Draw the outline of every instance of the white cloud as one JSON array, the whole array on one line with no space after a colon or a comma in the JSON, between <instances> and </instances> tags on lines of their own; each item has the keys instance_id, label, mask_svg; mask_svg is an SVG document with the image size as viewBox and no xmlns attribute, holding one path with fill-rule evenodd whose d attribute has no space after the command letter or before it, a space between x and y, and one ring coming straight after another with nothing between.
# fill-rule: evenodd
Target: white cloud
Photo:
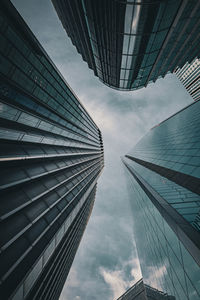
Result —
<instances>
[{"instance_id":1,"label":"white cloud","mask_svg":"<svg viewBox=\"0 0 200 300\"><path fill-rule=\"evenodd\" d=\"M148 270L145 270L150 274L148 278L145 278L145 283L146 283L152 287L157 289L163 291L163 285L162 283L165 275L167 275L167 267L168 263L166 260L165 264L156 269L155 267L148 267Z\"/></svg>"},{"instance_id":2,"label":"white cloud","mask_svg":"<svg viewBox=\"0 0 200 300\"><path fill-rule=\"evenodd\" d=\"M95 121L99 127L100 128L106 131L111 132L115 130L116 128L116 119L114 115L109 111L107 106L105 105L101 105L97 106L96 103L98 100L95 101L95 98L94 101L90 102L88 102L87 106L87 110L90 114L91 115L95 116Z\"/></svg>"},{"instance_id":3,"label":"white cloud","mask_svg":"<svg viewBox=\"0 0 200 300\"><path fill-rule=\"evenodd\" d=\"M110 271L103 268L100 268L100 272L103 277L105 281L110 287L112 291L113 295L112 299L110 300L118 298L119 296L125 292L125 291L129 286L129 282L125 281L123 277L123 272L119 270L117 271Z\"/></svg>"},{"instance_id":4,"label":"white cloud","mask_svg":"<svg viewBox=\"0 0 200 300\"><path fill-rule=\"evenodd\" d=\"M101 267L99 269L100 274L103 276L104 280L109 286L112 292L112 297L111 295L110 300L114 300L121 296L124 292L137 282L141 277L141 273L139 264L139 260L137 258L133 258L133 259L128 261L124 261L122 267L121 265L121 269L113 270L109 270L105 268ZM124 272L124 268L128 266L132 266L129 276L131 277L131 280L129 280Z\"/></svg>"}]
</instances>

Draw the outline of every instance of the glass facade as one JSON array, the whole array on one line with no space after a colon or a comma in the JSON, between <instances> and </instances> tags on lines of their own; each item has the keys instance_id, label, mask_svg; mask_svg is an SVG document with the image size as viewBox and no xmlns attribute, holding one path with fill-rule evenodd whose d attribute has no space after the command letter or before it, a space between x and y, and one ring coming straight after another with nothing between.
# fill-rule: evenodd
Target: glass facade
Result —
<instances>
[{"instance_id":1,"label":"glass facade","mask_svg":"<svg viewBox=\"0 0 200 300\"><path fill-rule=\"evenodd\" d=\"M95 75L108 86L123 90L134 90L145 86L160 77L164 77L169 72L173 72L177 67L182 67L187 61L191 62L199 53L200 48L199 41L200 3L198 0L185 1L179 0L169 0L165 1L159 0L134 0L130 1L122 0L84 0L74 1L52 0L59 17L67 33L83 58L93 70Z\"/></svg>"},{"instance_id":2,"label":"glass facade","mask_svg":"<svg viewBox=\"0 0 200 300\"><path fill-rule=\"evenodd\" d=\"M190 63L187 62L182 68L177 68L174 72L181 82L182 82L186 89L195 101L200 100L200 59L196 58Z\"/></svg>"},{"instance_id":3,"label":"glass facade","mask_svg":"<svg viewBox=\"0 0 200 300\"><path fill-rule=\"evenodd\" d=\"M2 299L20 300L25 299L58 299L68 274L76 252L91 213L95 197L97 180L103 167L103 146L101 133L97 126L66 82L10 1L2 0L0 6L1 10L0 15L0 98L0 166L2 175L0 179L0 196L1 200L0 209L0 294Z\"/></svg>"},{"instance_id":4,"label":"glass facade","mask_svg":"<svg viewBox=\"0 0 200 300\"><path fill-rule=\"evenodd\" d=\"M162 292L149 286L144 284L142 279L141 279L124 293L124 294L117 299L118 300L175 300L175 297Z\"/></svg>"},{"instance_id":5,"label":"glass facade","mask_svg":"<svg viewBox=\"0 0 200 300\"><path fill-rule=\"evenodd\" d=\"M200 185L199 162L200 150L199 118L200 106L200 102L198 101L186 107L166 120L162 122L150 130L145 137L141 139L134 149L127 154L123 160L125 168L134 219L134 227L136 242L144 283L159 289L173 296L177 299L184 300L184 299L195 300L200 298Z\"/></svg>"}]
</instances>

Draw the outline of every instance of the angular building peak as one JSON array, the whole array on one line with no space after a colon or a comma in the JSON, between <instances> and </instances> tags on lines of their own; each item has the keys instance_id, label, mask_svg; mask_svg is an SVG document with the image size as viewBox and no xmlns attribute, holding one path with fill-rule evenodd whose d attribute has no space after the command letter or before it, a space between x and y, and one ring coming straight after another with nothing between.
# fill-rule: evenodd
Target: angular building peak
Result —
<instances>
[{"instance_id":1,"label":"angular building peak","mask_svg":"<svg viewBox=\"0 0 200 300\"><path fill-rule=\"evenodd\" d=\"M176 300L174 296L168 295L168 294L158 290L145 284L144 283L142 279L141 279L137 282L131 287L122 295L116 300Z\"/></svg>"}]
</instances>

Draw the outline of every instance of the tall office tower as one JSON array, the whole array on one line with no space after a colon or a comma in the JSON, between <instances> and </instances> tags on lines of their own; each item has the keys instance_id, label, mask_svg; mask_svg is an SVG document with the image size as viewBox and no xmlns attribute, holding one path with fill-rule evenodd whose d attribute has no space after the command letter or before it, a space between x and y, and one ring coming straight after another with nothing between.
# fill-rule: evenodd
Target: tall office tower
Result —
<instances>
[{"instance_id":1,"label":"tall office tower","mask_svg":"<svg viewBox=\"0 0 200 300\"><path fill-rule=\"evenodd\" d=\"M157 78L163 77L169 72L173 72L177 66L182 67L187 61L191 62L200 52L199 34L200 18L200 0L150 0L139 0L135 1L121 0L52 0L58 15L67 33L83 59L87 62L89 67L93 70L95 75L108 86L123 90L132 90L147 86L150 81L155 82Z\"/></svg>"},{"instance_id":2,"label":"tall office tower","mask_svg":"<svg viewBox=\"0 0 200 300\"><path fill-rule=\"evenodd\" d=\"M181 82L182 82L186 89L195 101L200 100L200 59L196 58L190 63L187 62L182 68L177 68L174 72Z\"/></svg>"},{"instance_id":3,"label":"tall office tower","mask_svg":"<svg viewBox=\"0 0 200 300\"><path fill-rule=\"evenodd\" d=\"M98 128L32 33L11 3L6 0L1 0L0 5L1 26L0 73L0 93L1 97L0 110L0 164L1 168L0 187L0 296L2 300L12 299L14 300L31 299L53 300L58 299L67 276L88 220L94 203L97 181L103 166L103 148L101 134Z\"/></svg>"},{"instance_id":4,"label":"tall office tower","mask_svg":"<svg viewBox=\"0 0 200 300\"><path fill-rule=\"evenodd\" d=\"M128 180L132 209L134 217L134 225L136 242L144 283L175 296L176 300L195 300L200 299L200 130L200 100L188 106L159 124L152 129L148 133L123 160L125 166L126 174Z\"/></svg>"},{"instance_id":5,"label":"tall office tower","mask_svg":"<svg viewBox=\"0 0 200 300\"><path fill-rule=\"evenodd\" d=\"M175 300L175 297L162 292L149 286L144 284L142 279L141 279L116 300Z\"/></svg>"}]
</instances>

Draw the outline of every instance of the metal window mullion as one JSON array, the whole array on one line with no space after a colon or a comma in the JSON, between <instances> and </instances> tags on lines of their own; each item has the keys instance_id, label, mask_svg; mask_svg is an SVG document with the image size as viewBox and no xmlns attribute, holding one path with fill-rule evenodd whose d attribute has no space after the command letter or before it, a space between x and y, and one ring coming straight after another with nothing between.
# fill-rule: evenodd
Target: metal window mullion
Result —
<instances>
[{"instance_id":1,"label":"metal window mullion","mask_svg":"<svg viewBox=\"0 0 200 300\"><path fill-rule=\"evenodd\" d=\"M90 161L99 157L101 157L101 155L97 155L99 156L92 157L91 159L86 160L76 163L73 164L68 166L61 167L61 168L49 171L46 172L38 175L32 176L33 177L28 176L26 176L30 178L27 178L6 184L1 186L0 191L5 190L17 185L26 183L27 182L37 179L50 174L54 174L61 171L61 170L65 170L65 169L73 167L80 164L84 162Z\"/></svg>"}]
</instances>

